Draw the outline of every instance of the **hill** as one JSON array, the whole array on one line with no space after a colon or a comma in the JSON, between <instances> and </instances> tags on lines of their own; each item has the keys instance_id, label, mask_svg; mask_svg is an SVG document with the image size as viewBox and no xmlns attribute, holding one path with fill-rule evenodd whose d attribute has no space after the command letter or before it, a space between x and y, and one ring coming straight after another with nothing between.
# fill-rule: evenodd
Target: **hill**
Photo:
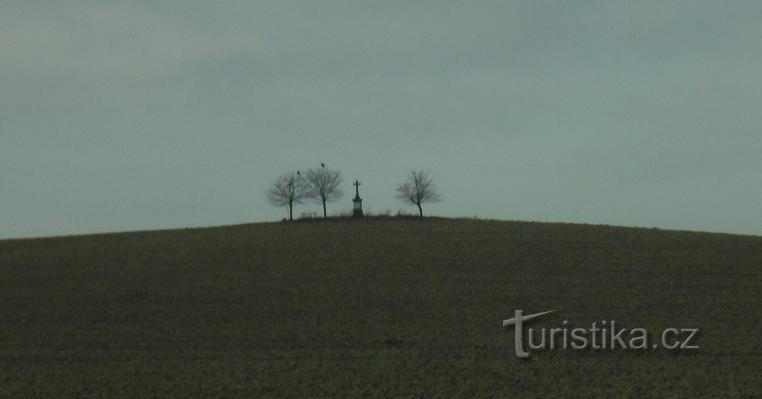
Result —
<instances>
[{"instance_id":1,"label":"hill","mask_svg":"<svg viewBox=\"0 0 762 399\"><path fill-rule=\"evenodd\" d=\"M323 222L267 223L211 228L0 241L0 396L30 397L34 395L131 397L160 396L358 396L506 396L511 394L580 395L759 396L761 382L762 237L600 226L446 219L340 219ZM700 328L694 350L535 350L528 359L518 359L514 350L514 330L501 324L520 308L526 314L559 310L538 320L535 327L560 327L563 321L586 327L595 321L616 320L616 325L647 328L651 331L685 327Z\"/></svg>"}]
</instances>

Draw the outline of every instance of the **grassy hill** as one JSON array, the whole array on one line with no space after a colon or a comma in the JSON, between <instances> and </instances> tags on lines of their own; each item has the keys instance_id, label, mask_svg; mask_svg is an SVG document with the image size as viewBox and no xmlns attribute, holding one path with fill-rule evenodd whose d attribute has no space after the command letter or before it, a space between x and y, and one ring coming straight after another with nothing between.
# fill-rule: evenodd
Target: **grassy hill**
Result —
<instances>
[{"instance_id":1,"label":"grassy hill","mask_svg":"<svg viewBox=\"0 0 762 399\"><path fill-rule=\"evenodd\" d=\"M506 396L510 394L603 395L762 396L762 323L762 237L583 225L443 219L341 219L324 222L268 223L213 228L0 241L0 396L30 397L35 394L123 397L167 396L361 396ZM536 323L538 327L558 327L564 319L582 327L600 319L656 331L670 327L700 327L699 350L593 351L557 350L535 351L528 360L518 359L513 351L514 331L501 325L517 308L529 313L559 309Z\"/></svg>"}]
</instances>

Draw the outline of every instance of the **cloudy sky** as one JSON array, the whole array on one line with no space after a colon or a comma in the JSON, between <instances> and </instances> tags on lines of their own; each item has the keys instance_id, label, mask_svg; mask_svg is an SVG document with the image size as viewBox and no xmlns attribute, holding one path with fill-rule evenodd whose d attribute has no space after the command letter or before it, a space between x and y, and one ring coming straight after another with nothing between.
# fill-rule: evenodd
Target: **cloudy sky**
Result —
<instances>
[{"instance_id":1,"label":"cloudy sky","mask_svg":"<svg viewBox=\"0 0 762 399\"><path fill-rule=\"evenodd\" d=\"M698 1L280 1L5 1L0 6L0 238L210 225L280 220L286 212L267 203L263 192L279 173L325 163L343 172L347 195L352 191L349 180L360 179L366 209L376 211L408 209L394 198L394 187L411 168L430 170L445 200L423 209L433 215L612 224L762 234L762 1ZM349 195L328 207L331 213L351 209ZM300 206L295 212L318 211L318 204Z\"/></svg>"}]
</instances>

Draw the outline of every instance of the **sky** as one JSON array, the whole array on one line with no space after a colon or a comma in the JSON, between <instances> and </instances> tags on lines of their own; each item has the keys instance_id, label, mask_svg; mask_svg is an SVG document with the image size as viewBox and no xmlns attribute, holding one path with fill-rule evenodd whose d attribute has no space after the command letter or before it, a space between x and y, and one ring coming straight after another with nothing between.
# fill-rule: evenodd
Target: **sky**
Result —
<instances>
[{"instance_id":1,"label":"sky","mask_svg":"<svg viewBox=\"0 0 762 399\"><path fill-rule=\"evenodd\" d=\"M279 221L287 212L268 203L264 192L280 173L326 164L344 175L344 199L328 205L329 214L351 210L354 179L360 179L365 211L416 211L395 199L395 187L411 169L429 170L444 200L424 207L427 215L639 226L762 235L762 2L757 0L523 1L188 1L4 1L0 5L0 238L25 237ZM294 213L320 211L319 204L303 204Z\"/></svg>"}]
</instances>

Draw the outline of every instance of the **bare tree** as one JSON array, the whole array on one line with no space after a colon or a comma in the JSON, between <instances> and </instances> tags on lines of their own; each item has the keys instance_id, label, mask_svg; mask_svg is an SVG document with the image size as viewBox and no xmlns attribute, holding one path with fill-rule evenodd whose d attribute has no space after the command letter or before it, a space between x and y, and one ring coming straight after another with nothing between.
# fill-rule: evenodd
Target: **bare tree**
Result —
<instances>
[{"instance_id":1,"label":"bare tree","mask_svg":"<svg viewBox=\"0 0 762 399\"><path fill-rule=\"evenodd\" d=\"M339 171L330 169L321 162L321 167L308 170L306 174L306 178L309 188L307 196L311 199L318 203L322 203L324 218L327 218L326 203L340 199L343 194L338 187L342 181Z\"/></svg>"},{"instance_id":2,"label":"bare tree","mask_svg":"<svg viewBox=\"0 0 762 399\"><path fill-rule=\"evenodd\" d=\"M293 222L293 206L296 204L301 204L307 196L309 188L304 176L302 176L300 171L285 173L278 177L266 193L267 198L273 205L280 206L288 206L289 220Z\"/></svg>"},{"instance_id":3,"label":"bare tree","mask_svg":"<svg viewBox=\"0 0 762 399\"><path fill-rule=\"evenodd\" d=\"M420 217L423 217L422 204L441 201L441 197L436 189L432 179L426 171L420 171L412 170L404 183L399 184L397 188L397 198L408 204L415 205L418 207Z\"/></svg>"}]
</instances>

